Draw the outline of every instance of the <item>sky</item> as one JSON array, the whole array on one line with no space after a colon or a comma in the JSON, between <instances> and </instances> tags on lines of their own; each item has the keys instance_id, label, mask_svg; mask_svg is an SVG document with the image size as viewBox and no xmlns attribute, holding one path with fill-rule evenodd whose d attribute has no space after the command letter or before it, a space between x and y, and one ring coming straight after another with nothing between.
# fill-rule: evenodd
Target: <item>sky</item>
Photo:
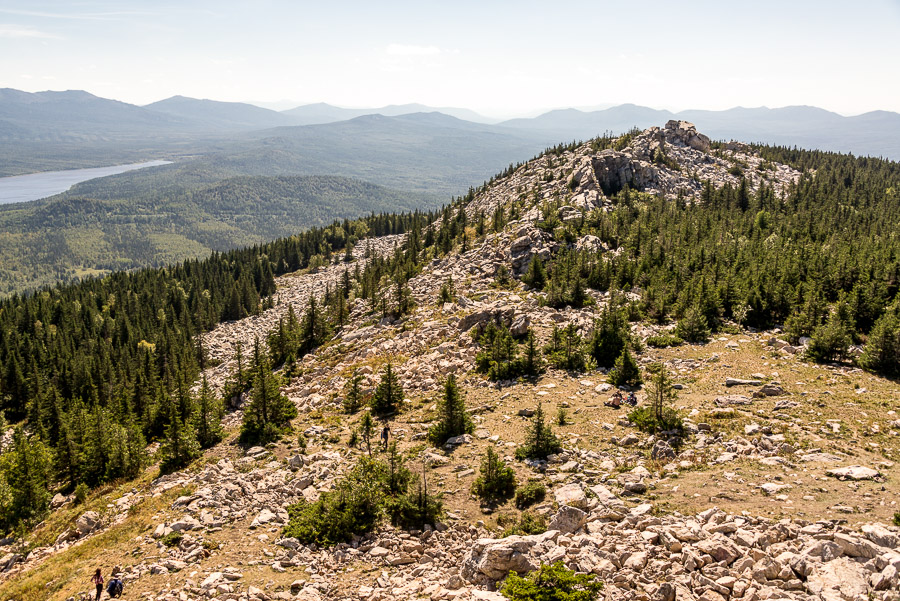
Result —
<instances>
[{"instance_id":1,"label":"sky","mask_svg":"<svg viewBox=\"0 0 900 601\"><path fill-rule=\"evenodd\" d=\"M497 118L535 114L555 107L599 108L628 102L668 110L769 106L814 105L849 116L877 109L900 111L900 0L841 2L827 0L681 1L448 1L168 0L1 0L0 5L0 86L29 91L80 89L105 97L142 105L174 95L257 103L282 108L320 101L354 108L416 102L438 107L466 107Z\"/></svg>"}]
</instances>

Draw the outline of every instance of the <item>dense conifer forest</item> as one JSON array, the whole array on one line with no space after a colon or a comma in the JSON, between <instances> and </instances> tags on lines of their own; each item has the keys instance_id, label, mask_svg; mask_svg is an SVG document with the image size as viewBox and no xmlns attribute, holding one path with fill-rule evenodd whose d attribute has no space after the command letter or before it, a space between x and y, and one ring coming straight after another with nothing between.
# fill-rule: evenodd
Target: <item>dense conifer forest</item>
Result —
<instances>
[{"instance_id":1,"label":"dense conifer forest","mask_svg":"<svg viewBox=\"0 0 900 601\"><path fill-rule=\"evenodd\" d=\"M47 508L50 492L135 476L147 464L146 443L161 441L161 469L176 469L222 437L217 427L223 404L204 385L192 392L206 359L197 335L220 322L256 313L271 305L276 276L330 262L347 263L343 285L299 314L292 313L255 349L244 349L245 370L237 372L225 395L249 391L253 420L241 435L248 444L279 436L290 417L279 396L272 365L289 374L293 361L339 332L353 298L366 299L373 313L403 317L412 303L406 283L432 258L477 244L478 239L519 217L516 205L489 215L468 215L464 209L478 191L472 190L439 212L374 215L366 219L338 222L271 242L166 267L120 272L0 301L0 409L16 431L0 466L0 525L7 528L39 519ZM545 292L548 305L592 303L586 289L615 292L620 301L604 313L601 334L582 342L574 332L557 331L546 352L552 364L568 369L587 370L628 350L629 338L620 331L626 320L677 324L680 338L698 342L719 328L783 326L792 339L811 335L810 358L822 361L855 361L865 368L891 376L900 375L900 165L888 161L764 146L758 149L767 159L792 164L805 171L799 183L781 196L766 187L751 195L745 181L739 187L706 188L699 202L669 201L626 189L616 194L613 211L591 213L579 222L560 223L553 203L546 205L539 225L563 244L594 233L615 253L588 253L562 248L546 266L533 264L523 281ZM391 256L371 259L363 268L349 260L348 246L365 244L365 237L407 232L407 242ZM509 349L503 356L512 361L525 356L532 372L540 368L534 338L529 335L521 355ZM600 335L616 340L616 353L605 352ZM852 344L862 345L862 354L851 353ZM280 416L269 422L268 407Z\"/></svg>"}]
</instances>

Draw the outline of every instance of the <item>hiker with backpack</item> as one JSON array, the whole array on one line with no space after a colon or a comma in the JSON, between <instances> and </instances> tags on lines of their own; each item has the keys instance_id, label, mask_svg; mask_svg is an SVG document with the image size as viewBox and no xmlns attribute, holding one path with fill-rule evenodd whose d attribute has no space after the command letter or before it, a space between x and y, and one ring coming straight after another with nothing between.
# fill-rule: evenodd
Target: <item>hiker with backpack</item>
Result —
<instances>
[{"instance_id":1,"label":"hiker with backpack","mask_svg":"<svg viewBox=\"0 0 900 601\"><path fill-rule=\"evenodd\" d=\"M118 598L122 595L124 587L123 581L118 578L118 576L114 575L109 582L107 586L107 592L111 598Z\"/></svg>"}]
</instances>

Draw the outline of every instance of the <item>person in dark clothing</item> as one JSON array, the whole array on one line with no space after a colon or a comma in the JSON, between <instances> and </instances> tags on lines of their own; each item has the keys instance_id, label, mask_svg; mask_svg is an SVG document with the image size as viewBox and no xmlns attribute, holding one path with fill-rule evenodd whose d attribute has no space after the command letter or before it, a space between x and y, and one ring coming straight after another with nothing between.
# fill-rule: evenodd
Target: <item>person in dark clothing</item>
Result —
<instances>
[{"instance_id":1,"label":"person in dark clothing","mask_svg":"<svg viewBox=\"0 0 900 601\"><path fill-rule=\"evenodd\" d=\"M388 442L390 434L390 430L389 425L385 424L385 425L381 433L381 439L385 452L388 447Z\"/></svg>"},{"instance_id":2,"label":"person in dark clothing","mask_svg":"<svg viewBox=\"0 0 900 601\"><path fill-rule=\"evenodd\" d=\"M92 576L91 581L96 587L96 601L100 600L103 590L104 580L100 568L97 568L96 573Z\"/></svg>"},{"instance_id":3,"label":"person in dark clothing","mask_svg":"<svg viewBox=\"0 0 900 601\"><path fill-rule=\"evenodd\" d=\"M124 583L118 577L114 575L109 582L107 586L107 591L111 599L112 598L118 598L122 595L124 587Z\"/></svg>"}]
</instances>

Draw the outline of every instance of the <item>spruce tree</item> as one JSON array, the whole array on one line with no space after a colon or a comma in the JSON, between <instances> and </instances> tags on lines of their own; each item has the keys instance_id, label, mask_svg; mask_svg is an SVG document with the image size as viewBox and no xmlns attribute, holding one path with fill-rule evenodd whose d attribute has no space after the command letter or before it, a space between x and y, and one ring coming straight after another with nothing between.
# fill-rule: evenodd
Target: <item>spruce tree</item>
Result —
<instances>
[{"instance_id":1,"label":"spruce tree","mask_svg":"<svg viewBox=\"0 0 900 601\"><path fill-rule=\"evenodd\" d=\"M469 415L466 411L464 398L458 388L455 375L451 374L447 379L444 386L444 392L438 406L439 421L430 428L428 435L430 441L437 446L444 444L449 438L469 433L474 430L474 425Z\"/></svg>"},{"instance_id":2,"label":"spruce tree","mask_svg":"<svg viewBox=\"0 0 900 601\"><path fill-rule=\"evenodd\" d=\"M700 343L705 342L709 339L710 333L709 325L706 318L698 306L693 306L686 311L684 316L678 323L675 330L676 335L686 341L694 343Z\"/></svg>"},{"instance_id":3,"label":"spruce tree","mask_svg":"<svg viewBox=\"0 0 900 601\"><path fill-rule=\"evenodd\" d=\"M849 314L849 308L845 302L841 301L835 307L825 324L820 326L813 332L807 353L814 361L821 362L837 361L844 358L852 341L851 334L851 328L852 318Z\"/></svg>"},{"instance_id":4,"label":"spruce tree","mask_svg":"<svg viewBox=\"0 0 900 601\"><path fill-rule=\"evenodd\" d=\"M193 408L188 393L180 387L179 394L168 406L168 422L165 428L164 437L160 450L161 461L160 470L164 473L172 472L187 465L202 454L192 421Z\"/></svg>"},{"instance_id":5,"label":"spruce tree","mask_svg":"<svg viewBox=\"0 0 900 601\"><path fill-rule=\"evenodd\" d=\"M484 502L491 505L509 498L515 493L516 481L514 472L497 454L492 447L488 447L480 465L480 473L478 477L473 483L471 491Z\"/></svg>"},{"instance_id":6,"label":"spruce tree","mask_svg":"<svg viewBox=\"0 0 900 601\"><path fill-rule=\"evenodd\" d=\"M525 442L517 448L515 454L517 459L545 459L551 454L558 453L562 448L559 440L553 432L551 426L545 422L545 418L541 403L538 403L530 427L527 432Z\"/></svg>"},{"instance_id":7,"label":"spruce tree","mask_svg":"<svg viewBox=\"0 0 900 601\"><path fill-rule=\"evenodd\" d=\"M631 341L630 329L623 313L616 298L611 298L601 313L600 319L595 322L594 329L589 344L589 352L598 366L611 368L615 361L621 354L623 350Z\"/></svg>"},{"instance_id":8,"label":"spruce tree","mask_svg":"<svg viewBox=\"0 0 900 601\"><path fill-rule=\"evenodd\" d=\"M32 524L43 517L49 509L50 493L51 459L49 450L43 442L36 438L29 439L23 428L19 426L14 430L12 444L0 457L0 526L6 531L22 523L27 525Z\"/></svg>"},{"instance_id":9,"label":"spruce tree","mask_svg":"<svg viewBox=\"0 0 900 601\"><path fill-rule=\"evenodd\" d=\"M346 391L343 405L346 412L352 414L357 412L363 403L363 395L361 387L363 377L356 369L353 374L345 386Z\"/></svg>"},{"instance_id":10,"label":"spruce tree","mask_svg":"<svg viewBox=\"0 0 900 601\"><path fill-rule=\"evenodd\" d=\"M245 444L264 444L272 441L290 429L290 421L298 414L295 405L280 392L280 379L273 373L268 359L259 349L258 339L254 345L253 370L253 379L250 402L245 410L240 436L240 441Z\"/></svg>"},{"instance_id":11,"label":"spruce tree","mask_svg":"<svg viewBox=\"0 0 900 601\"><path fill-rule=\"evenodd\" d=\"M375 425L371 414L369 411L365 411L360 420L360 433L366 445L368 454L371 458L372 453L371 446L371 440L374 434Z\"/></svg>"},{"instance_id":12,"label":"spruce tree","mask_svg":"<svg viewBox=\"0 0 900 601\"><path fill-rule=\"evenodd\" d=\"M535 254L532 258L527 272L523 279L524 282L529 286L537 290L543 290L547 281L547 275L540 255Z\"/></svg>"},{"instance_id":13,"label":"spruce tree","mask_svg":"<svg viewBox=\"0 0 900 601\"><path fill-rule=\"evenodd\" d=\"M863 354L860 358L859 363L865 369L892 377L900 376L900 304L890 309L876 321L867 339Z\"/></svg>"},{"instance_id":14,"label":"spruce tree","mask_svg":"<svg viewBox=\"0 0 900 601\"><path fill-rule=\"evenodd\" d=\"M613 368L608 375L608 379L613 385L620 386L625 385L633 387L637 387L642 384L642 380L639 368L627 345L617 359Z\"/></svg>"},{"instance_id":15,"label":"spruce tree","mask_svg":"<svg viewBox=\"0 0 900 601\"><path fill-rule=\"evenodd\" d=\"M224 434L221 423L224 410L221 399L215 396L208 383L205 374L202 379L195 406L194 425L198 442L202 448L209 448L221 441Z\"/></svg>"},{"instance_id":16,"label":"spruce tree","mask_svg":"<svg viewBox=\"0 0 900 601\"><path fill-rule=\"evenodd\" d=\"M404 392L397 376L394 374L391 363L388 363L385 368L382 374L381 379L372 398L371 405L374 412L380 415L390 414L398 410L404 396Z\"/></svg>"}]
</instances>

